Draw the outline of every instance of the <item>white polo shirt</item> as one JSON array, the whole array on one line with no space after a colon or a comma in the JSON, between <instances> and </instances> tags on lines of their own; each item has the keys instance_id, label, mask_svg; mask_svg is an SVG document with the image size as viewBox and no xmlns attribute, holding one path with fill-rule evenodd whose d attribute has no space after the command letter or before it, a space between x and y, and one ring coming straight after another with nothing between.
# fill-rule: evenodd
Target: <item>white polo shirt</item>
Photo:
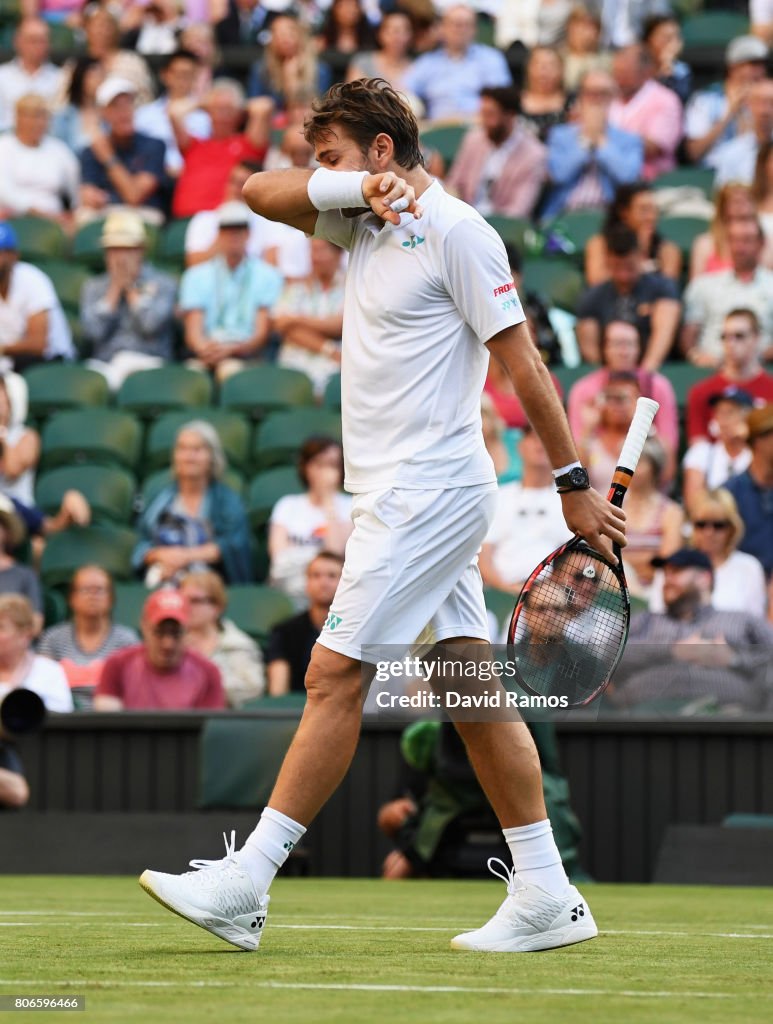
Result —
<instances>
[{"instance_id":1,"label":"white polo shirt","mask_svg":"<svg viewBox=\"0 0 773 1024\"><path fill-rule=\"evenodd\" d=\"M45 310L48 314L48 335L44 358L51 359L58 356L71 359L74 355L71 331L51 280L44 272L29 263L19 262L13 266L8 293L4 300L0 295L0 353L3 346L14 343L24 336L29 318Z\"/></svg>"},{"instance_id":2,"label":"white polo shirt","mask_svg":"<svg viewBox=\"0 0 773 1024\"><path fill-rule=\"evenodd\" d=\"M489 362L485 342L498 333L525 320L502 243L498 235L470 205L449 195L436 180L420 197L423 214L420 220L404 214L398 227L370 214L348 219L339 211L320 212L314 233L350 251L344 306L342 369L342 415L346 491L360 493L390 488L439 489L495 482L496 476L482 438L480 398Z\"/></svg>"}]
</instances>

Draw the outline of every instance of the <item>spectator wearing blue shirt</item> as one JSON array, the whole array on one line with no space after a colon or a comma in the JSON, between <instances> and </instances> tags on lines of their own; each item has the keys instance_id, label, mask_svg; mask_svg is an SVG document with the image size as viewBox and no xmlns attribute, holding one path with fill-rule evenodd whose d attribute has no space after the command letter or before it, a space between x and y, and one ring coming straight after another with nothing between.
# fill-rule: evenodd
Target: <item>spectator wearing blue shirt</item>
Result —
<instances>
[{"instance_id":1,"label":"spectator wearing blue shirt","mask_svg":"<svg viewBox=\"0 0 773 1024\"><path fill-rule=\"evenodd\" d=\"M97 107L108 129L107 134L100 130L93 134L91 144L81 154L81 186L79 215L83 221L104 216L115 206L131 206L148 222L158 224L164 220L162 188L165 178L165 148L164 142L135 131L134 114L136 88L128 79L109 77L98 88L96 94Z\"/></svg>"},{"instance_id":2,"label":"spectator wearing blue shirt","mask_svg":"<svg viewBox=\"0 0 773 1024\"><path fill-rule=\"evenodd\" d=\"M752 410L748 416L748 437L752 452L752 460L747 470L729 479L724 486L734 497L745 526L745 533L738 545L739 550L755 556L762 564L768 578L773 577L773 404L769 403L762 407Z\"/></svg>"},{"instance_id":3,"label":"spectator wearing blue shirt","mask_svg":"<svg viewBox=\"0 0 773 1024\"><path fill-rule=\"evenodd\" d=\"M415 94L425 105L426 117L430 120L471 118L478 113L480 90L485 87L511 86L512 82L505 56L495 48L474 42L476 31L476 16L473 9L464 5L451 6L444 12L440 26L441 48L419 57L404 76L404 88L409 93Z\"/></svg>"},{"instance_id":4,"label":"spectator wearing blue shirt","mask_svg":"<svg viewBox=\"0 0 773 1024\"><path fill-rule=\"evenodd\" d=\"M213 371L219 382L242 369L246 361L256 358L267 342L270 328L270 312L278 299L283 283L281 274L264 261L247 255L251 212L246 205L236 200L222 204L218 211L218 253L213 258L187 269L181 281L180 306L184 316L185 343L195 358L189 365Z\"/></svg>"},{"instance_id":5,"label":"spectator wearing blue shirt","mask_svg":"<svg viewBox=\"0 0 773 1024\"><path fill-rule=\"evenodd\" d=\"M600 68L587 71L581 79L576 107L576 121L551 128L548 138L548 174L553 186L548 193L542 212L543 219L549 219L567 210L602 208L611 202L618 186L634 182L640 177L644 156L642 139L638 136L614 127L609 121L610 106L616 94L616 86L610 74Z\"/></svg>"}]
</instances>

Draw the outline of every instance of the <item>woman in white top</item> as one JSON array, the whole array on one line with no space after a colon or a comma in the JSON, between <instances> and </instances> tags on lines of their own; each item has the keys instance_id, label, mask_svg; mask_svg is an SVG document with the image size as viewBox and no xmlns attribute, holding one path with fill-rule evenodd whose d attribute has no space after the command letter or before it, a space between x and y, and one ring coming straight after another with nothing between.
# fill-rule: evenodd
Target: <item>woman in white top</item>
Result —
<instances>
[{"instance_id":1,"label":"woman in white top","mask_svg":"<svg viewBox=\"0 0 773 1024\"><path fill-rule=\"evenodd\" d=\"M751 451L748 445L747 415L754 403L752 396L741 388L731 386L709 399L714 411L708 428L713 440L702 438L694 442L688 449L683 458L683 501L689 512L695 500L706 491L722 487L729 478L744 471L751 461Z\"/></svg>"},{"instance_id":2,"label":"woman in white top","mask_svg":"<svg viewBox=\"0 0 773 1024\"><path fill-rule=\"evenodd\" d=\"M307 440L300 451L298 470L300 478L307 489L303 494L285 496L278 501L272 512L269 531L270 582L284 591L302 608L306 602L306 568L313 557L323 550L342 555L351 530L351 497L342 493L343 477L343 456L340 444L331 438L314 437Z\"/></svg>"},{"instance_id":3,"label":"woman in white top","mask_svg":"<svg viewBox=\"0 0 773 1024\"><path fill-rule=\"evenodd\" d=\"M691 521L693 546L709 556L714 570L714 583L711 601L712 606L721 611L738 611L765 618L767 609L767 592L764 571L758 559L751 555L737 550L737 546L744 534L744 525L733 497L725 488L704 492L694 500ZM650 611L662 611L662 590L658 589L650 603Z\"/></svg>"},{"instance_id":4,"label":"woman in white top","mask_svg":"<svg viewBox=\"0 0 773 1024\"><path fill-rule=\"evenodd\" d=\"M0 376L0 492L27 506L34 506L34 476L40 453L40 437L36 431L25 426L27 411L27 384L19 374L9 372Z\"/></svg>"},{"instance_id":5,"label":"woman in white top","mask_svg":"<svg viewBox=\"0 0 773 1024\"><path fill-rule=\"evenodd\" d=\"M73 699L64 671L58 663L48 658L35 654L32 648L32 642L39 625L37 616L28 600L18 594L1 594L0 599L0 701L11 689L22 688L32 690L40 696L48 711L69 712L73 710Z\"/></svg>"}]
</instances>

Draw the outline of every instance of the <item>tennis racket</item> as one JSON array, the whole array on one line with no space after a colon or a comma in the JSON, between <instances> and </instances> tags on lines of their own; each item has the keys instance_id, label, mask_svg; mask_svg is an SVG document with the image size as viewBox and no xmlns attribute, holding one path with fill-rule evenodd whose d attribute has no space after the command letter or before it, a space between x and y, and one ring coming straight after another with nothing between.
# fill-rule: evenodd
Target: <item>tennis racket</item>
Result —
<instances>
[{"instance_id":1,"label":"tennis racket","mask_svg":"<svg viewBox=\"0 0 773 1024\"><path fill-rule=\"evenodd\" d=\"M608 684L624 650L630 624L630 601L622 561L616 565L606 556L590 547L583 538L577 535L554 551L536 567L524 585L512 616L508 634L508 645L515 645L514 676L521 688L530 694L552 699L546 707L583 707L600 695ZM621 507L659 404L651 399L639 398L607 497L614 506ZM615 544L614 555L620 560L620 548Z\"/></svg>"}]
</instances>

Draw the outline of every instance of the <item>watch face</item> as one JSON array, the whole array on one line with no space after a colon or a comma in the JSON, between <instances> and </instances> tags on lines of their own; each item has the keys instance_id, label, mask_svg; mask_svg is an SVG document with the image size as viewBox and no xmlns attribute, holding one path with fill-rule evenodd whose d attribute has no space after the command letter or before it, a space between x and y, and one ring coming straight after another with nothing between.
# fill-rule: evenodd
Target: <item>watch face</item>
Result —
<instances>
[{"instance_id":1,"label":"watch face","mask_svg":"<svg viewBox=\"0 0 773 1024\"><path fill-rule=\"evenodd\" d=\"M584 468L575 467L569 474L572 486L580 487L585 486L588 482L588 477L587 472Z\"/></svg>"}]
</instances>

